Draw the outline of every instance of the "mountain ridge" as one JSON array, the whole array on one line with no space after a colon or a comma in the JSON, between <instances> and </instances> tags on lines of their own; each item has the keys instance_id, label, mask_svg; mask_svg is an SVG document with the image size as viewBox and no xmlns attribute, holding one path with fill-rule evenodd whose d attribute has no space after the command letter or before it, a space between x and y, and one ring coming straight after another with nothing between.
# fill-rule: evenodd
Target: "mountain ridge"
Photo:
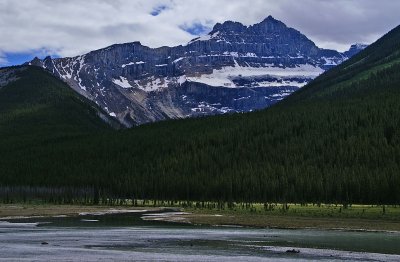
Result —
<instances>
[{"instance_id":1,"label":"mountain ridge","mask_svg":"<svg viewBox=\"0 0 400 262\"><path fill-rule=\"evenodd\" d=\"M191 41L185 46L151 48L144 46L139 42L117 44L79 56L70 58L57 58L33 59L30 64L45 68L69 84L74 90L95 102L112 116L116 116L120 122L129 127L135 125L173 118L182 118L225 113L244 112L261 109L276 103L292 92L303 86L324 71L348 59L337 51L319 48L310 40L298 31L271 17L267 17L262 23L244 27L241 23L228 21L222 24L216 24L210 34ZM193 85L198 85L203 95L194 92L182 93L182 88L193 90ZM246 107L236 102L240 100L246 100ZM228 93L232 95L222 98L221 96ZM247 106L254 103L254 108ZM235 93L231 89L237 89Z\"/></svg>"}]
</instances>

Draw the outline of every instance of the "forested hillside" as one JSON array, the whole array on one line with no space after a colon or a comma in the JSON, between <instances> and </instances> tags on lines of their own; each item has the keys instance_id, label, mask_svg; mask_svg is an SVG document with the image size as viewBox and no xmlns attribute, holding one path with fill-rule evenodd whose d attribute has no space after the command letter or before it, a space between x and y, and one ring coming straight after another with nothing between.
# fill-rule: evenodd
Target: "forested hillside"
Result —
<instances>
[{"instance_id":1,"label":"forested hillside","mask_svg":"<svg viewBox=\"0 0 400 262\"><path fill-rule=\"evenodd\" d=\"M0 196L7 200L34 196L55 202L69 202L75 199L88 203L120 198L170 200L202 200L254 202L286 202L400 204L400 27L396 29L355 57L323 75L304 88L276 106L260 112L164 122L139 127L134 129L110 132L91 124L95 130L88 136L64 137L50 143L24 147L20 145L30 142L21 142L16 146L8 144L9 140L19 140L20 136L5 131L11 126L2 123L1 151L6 153L0 159L2 192ZM0 99L4 99L4 91L19 88L18 81L0 90ZM22 130L39 132L35 124L26 125L21 123ZM0 112L4 120L4 108ZM68 129L60 128L69 134Z\"/></svg>"},{"instance_id":2,"label":"forested hillside","mask_svg":"<svg viewBox=\"0 0 400 262\"><path fill-rule=\"evenodd\" d=\"M37 145L75 137L85 134L96 132L103 129L111 129L106 123L100 119L99 115L104 115L98 107L90 102L86 99L78 95L65 84L53 76L39 68L35 67L15 67L13 68L3 68L1 73L8 72L8 77L14 81L9 81L8 85L0 88L0 138L1 142L0 147L5 150L17 148L17 144L27 148L31 145Z\"/></svg>"}]
</instances>

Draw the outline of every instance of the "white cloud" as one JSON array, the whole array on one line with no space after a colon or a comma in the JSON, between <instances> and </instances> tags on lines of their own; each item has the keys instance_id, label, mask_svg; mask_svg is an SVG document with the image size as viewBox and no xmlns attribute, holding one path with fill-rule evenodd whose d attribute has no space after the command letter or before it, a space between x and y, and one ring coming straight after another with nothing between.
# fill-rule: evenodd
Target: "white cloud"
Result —
<instances>
[{"instance_id":1,"label":"white cloud","mask_svg":"<svg viewBox=\"0 0 400 262\"><path fill-rule=\"evenodd\" d=\"M347 49L350 44L356 42L372 42L399 23L400 1L386 0L337 0L333 1L321 0L200 0L193 1L183 0L111 0L28 0L24 1L0 0L0 52L29 52L35 50L43 50L47 53L63 56L73 56L116 43L139 41L152 47L183 44L194 37L180 28L198 23L210 27L217 22L233 20L249 25L262 21L266 16L270 15L301 31L320 46L330 48ZM156 16L150 14L156 9L161 12ZM163 5L167 8L158 8Z\"/></svg>"}]
</instances>

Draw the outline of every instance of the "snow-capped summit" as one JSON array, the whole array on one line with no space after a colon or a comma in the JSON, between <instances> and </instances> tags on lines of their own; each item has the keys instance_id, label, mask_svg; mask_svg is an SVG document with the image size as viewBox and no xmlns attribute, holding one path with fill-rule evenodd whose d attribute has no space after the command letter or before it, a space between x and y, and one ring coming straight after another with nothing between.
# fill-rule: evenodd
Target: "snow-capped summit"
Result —
<instances>
[{"instance_id":1,"label":"snow-capped summit","mask_svg":"<svg viewBox=\"0 0 400 262\"><path fill-rule=\"evenodd\" d=\"M352 47L348 52L343 54L336 51L318 48L312 41L295 29L289 27L269 15L265 20L258 24L246 26L238 22L229 21L216 24L209 34L194 39L184 46L152 48L147 47L138 42L118 44L77 57L39 60L35 59L30 63L46 68L54 74L68 83L73 89L94 101L105 110L119 119L121 123L129 126L166 119L232 112L243 112L265 108L306 84L324 71L342 62L357 52L359 46Z\"/></svg>"}]
</instances>

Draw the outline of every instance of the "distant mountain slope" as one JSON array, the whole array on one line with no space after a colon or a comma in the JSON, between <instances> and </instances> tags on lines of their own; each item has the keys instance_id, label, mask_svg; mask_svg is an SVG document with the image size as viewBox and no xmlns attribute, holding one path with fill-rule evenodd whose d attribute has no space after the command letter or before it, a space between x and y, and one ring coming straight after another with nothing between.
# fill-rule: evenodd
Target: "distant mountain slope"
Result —
<instances>
[{"instance_id":1,"label":"distant mountain slope","mask_svg":"<svg viewBox=\"0 0 400 262\"><path fill-rule=\"evenodd\" d=\"M289 97L286 102L293 101L298 101L302 103L308 102L312 99L314 100L323 98L335 98L340 95L342 99L344 95L363 95L362 90L366 91L371 84L370 80L378 77L383 78L380 74L384 74L385 70L388 70L387 74L395 74L389 71L400 63L400 27L397 27L360 53L355 56L341 65L330 70L319 77L304 88L299 91L293 96ZM365 82L365 86L354 87L361 81ZM385 92L384 88L383 90L376 90L374 91ZM374 87L380 87L376 83ZM384 79L390 82L390 79ZM395 77L392 80L395 81Z\"/></svg>"},{"instance_id":2,"label":"distant mountain slope","mask_svg":"<svg viewBox=\"0 0 400 262\"><path fill-rule=\"evenodd\" d=\"M72 58L61 58L53 59L49 57L43 60L35 59L31 63L45 68L68 83L73 89L96 103L111 115L115 115L127 127L167 119L183 118L232 112L245 112L262 109L279 101L289 94L303 86L326 70L344 61L362 49L363 45L355 45L346 54L331 50L320 49L309 39L298 31L269 16L263 21L249 27L237 22L228 21L222 24L216 24L208 35L194 39L187 44L174 47L149 48L137 42L115 45Z\"/></svg>"},{"instance_id":3,"label":"distant mountain slope","mask_svg":"<svg viewBox=\"0 0 400 262\"><path fill-rule=\"evenodd\" d=\"M90 101L71 90L66 84L42 69L35 67L23 66L25 67L18 67L4 68L0 69L0 134L1 148L6 144L18 143L26 147L31 142L40 144L45 141L56 141L79 135L110 129L106 121L114 124L118 123L110 117ZM100 120L102 116L106 120Z\"/></svg>"}]
</instances>

